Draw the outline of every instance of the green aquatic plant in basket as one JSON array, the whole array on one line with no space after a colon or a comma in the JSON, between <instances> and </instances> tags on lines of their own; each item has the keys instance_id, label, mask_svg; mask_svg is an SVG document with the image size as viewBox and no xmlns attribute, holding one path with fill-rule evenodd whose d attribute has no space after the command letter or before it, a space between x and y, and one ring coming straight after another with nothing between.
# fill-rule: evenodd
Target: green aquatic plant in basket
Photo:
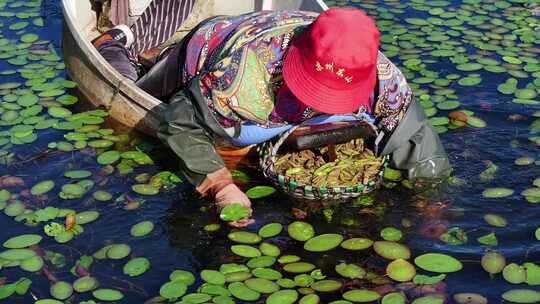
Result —
<instances>
[{"instance_id":1,"label":"green aquatic plant in basket","mask_svg":"<svg viewBox=\"0 0 540 304\"><path fill-rule=\"evenodd\" d=\"M282 162L284 158L281 149L288 138L298 127L294 127L282 134L277 140L262 144L259 148L259 162L264 174L268 178L284 192L294 197L309 199L345 199L357 197L368 193L378 188L382 180L382 174L389 160L388 156L374 156L374 142L377 135L376 126L366 121L360 121L360 126L366 130L365 137L355 139L343 144L335 145L338 156L337 160L326 162L319 153L328 153L326 147L287 153L293 158L308 156L315 164L309 169L303 168L296 163L284 172ZM342 183L342 171L349 170L347 173L354 175L363 170L368 170L369 165L374 172L357 179L352 178ZM344 157L352 150L356 150L360 153L355 153L349 157ZM359 165L365 168L356 171L352 168ZM329 182L334 178L334 182Z\"/></svg>"}]
</instances>

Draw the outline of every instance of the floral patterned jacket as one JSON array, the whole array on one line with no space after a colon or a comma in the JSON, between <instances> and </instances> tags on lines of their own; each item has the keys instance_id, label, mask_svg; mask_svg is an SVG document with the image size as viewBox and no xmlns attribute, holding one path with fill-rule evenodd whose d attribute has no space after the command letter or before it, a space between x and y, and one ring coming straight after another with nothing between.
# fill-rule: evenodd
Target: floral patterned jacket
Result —
<instances>
[{"instance_id":1,"label":"floral patterned jacket","mask_svg":"<svg viewBox=\"0 0 540 304\"><path fill-rule=\"evenodd\" d=\"M291 40L302 32L316 17L314 13L298 11L263 11L232 17L219 17L207 22L193 35L188 44L183 79L186 83L196 76L200 76L201 90L217 120L225 128L246 121L256 123L264 127L273 127L291 123L297 123L320 114L303 106L283 88L282 67ZM400 70L379 51L377 67L378 75L377 87L371 96L371 106L357 110L370 114L386 132L392 132L406 111L413 97L412 92ZM334 68L326 65L327 69Z\"/></svg>"}]
</instances>

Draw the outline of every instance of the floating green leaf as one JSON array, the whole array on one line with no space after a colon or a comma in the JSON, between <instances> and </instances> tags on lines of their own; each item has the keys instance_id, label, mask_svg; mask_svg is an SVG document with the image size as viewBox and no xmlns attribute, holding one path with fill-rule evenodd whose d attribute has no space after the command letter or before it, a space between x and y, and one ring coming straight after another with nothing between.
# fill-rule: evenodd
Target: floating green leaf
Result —
<instances>
[{"instance_id":1,"label":"floating green leaf","mask_svg":"<svg viewBox=\"0 0 540 304\"><path fill-rule=\"evenodd\" d=\"M374 291L369 290L365 289L359 289L357 290L350 290L344 293L343 296L344 299L354 302L370 302L378 300L381 297L380 294Z\"/></svg>"},{"instance_id":2,"label":"floating green leaf","mask_svg":"<svg viewBox=\"0 0 540 304\"><path fill-rule=\"evenodd\" d=\"M496 246L498 245L498 241L496 236L494 232L492 232L488 234L477 238L477 241L481 244L489 246Z\"/></svg>"},{"instance_id":3,"label":"floating green leaf","mask_svg":"<svg viewBox=\"0 0 540 304\"><path fill-rule=\"evenodd\" d=\"M123 269L123 273L130 276L131 277L133 277L141 275L147 271L150 267L150 262L147 258L143 257L138 257L131 260L124 265Z\"/></svg>"},{"instance_id":4,"label":"floating green leaf","mask_svg":"<svg viewBox=\"0 0 540 304\"><path fill-rule=\"evenodd\" d=\"M171 301L175 301L176 300L185 294L187 290L187 285L181 281L177 280L179 281L174 281L168 282L161 286L159 292L162 297Z\"/></svg>"},{"instance_id":5,"label":"floating green leaf","mask_svg":"<svg viewBox=\"0 0 540 304\"><path fill-rule=\"evenodd\" d=\"M304 245L304 249L307 251L318 252L328 251L335 248L339 246L343 240L343 236L336 234L323 234L318 236L309 239Z\"/></svg>"},{"instance_id":6,"label":"floating green leaf","mask_svg":"<svg viewBox=\"0 0 540 304\"><path fill-rule=\"evenodd\" d=\"M387 227L383 229L382 229L380 233L381 236L384 240L389 241L399 241L402 237L403 235L401 231L400 230L393 227Z\"/></svg>"},{"instance_id":7,"label":"floating green leaf","mask_svg":"<svg viewBox=\"0 0 540 304\"><path fill-rule=\"evenodd\" d=\"M276 236L281 233L282 229L283 231L283 226L279 223L269 223L260 228L258 232L259 236L263 237L264 238L270 238Z\"/></svg>"},{"instance_id":8,"label":"floating green leaf","mask_svg":"<svg viewBox=\"0 0 540 304\"><path fill-rule=\"evenodd\" d=\"M298 292L294 290L281 290L274 293L273 293L267 298L266 303L269 304L291 304L295 303L298 298Z\"/></svg>"},{"instance_id":9,"label":"floating green leaf","mask_svg":"<svg viewBox=\"0 0 540 304\"><path fill-rule=\"evenodd\" d=\"M539 303L540 301L540 292L535 290L527 289L512 289L502 294L502 298L510 302L517 303Z\"/></svg>"},{"instance_id":10,"label":"floating green leaf","mask_svg":"<svg viewBox=\"0 0 540 304\"><path fill-rule=\"evenodd\" d=\"M268 186L254 186L256 187L251 188L247 191L246 192L247 197L251 199L259 199L264 197L269 196L276 192L276 189L272 187Z\"/></svg>"},{"instance_id":11,"label":"floating green leaf","mask_svg":"<svg viewBox=\"0 0 540 304\"><path fill-rule=\"evenodd\" d=\"M132 236L137 237L141 237L147 235L154 230L154 226L153 222L149 221L142 221L132 226L130 232Z\"/></svg>"},{"instance_id":12,"label":"floating green leaf","mask_svg":"<svg viewBox=\"0 0 540 304\"><path fill-rule=\"evenodd\" d=\"M131 252L131 248L129 245L125 244L114 244L107 250L106 254L109 259L117 260L122 259L128 256Z\"/></svg>"},{"instance_id":13,"label":"floating green leaf","mask_svg":"<svg viewBox=\"0 0 540 304\"><path fill-rule=\"evenodd\" d=\"M137 193L143 195L149 195L149 196L158 194L159 193L159 189L151 185L145 184L137 184L132 186L132 190Z\"/></svg>"},{"instance_id":14,"label":"floating green leaf","mask_svg":"<svg viewBox=\"0 0 540 304\"><path fill-rule=\"evenodd\" d=\"M64 300L70 297L73 293L73 288L71 284L63 281L60 281L53 284L50 289L50 294L55 298L59 300Z\"/></svg>"},{"instance_id":15,"label":"floating green leaf","mask_svg":"<svg viewBox=\"0 0 540 304\"><path fill-rule=\"evenodd\" d=\"M314 231L313 227L308 223L306 222L296 221L288 225L288 233L290 237L298 241L306 241L314 237L315 232Z\"/></svg>"},{"instance_id":16,"label":"floating green leaf","mask_svg":"<svg viewBox=\"0 0 540 304\"><path fill-rule=\"evenodd\" d=\"M93 290L92 295L97 299L103 301L108 301L112 302L113 301L117 301L121 300L124 296L120 291L112 289L98 289L94 291Z\"/></svg>"},{"instance_id":17,"label":"floating green leaf","mask_svg":"<svg viewBox=\"0 0 540 304\"><path fill-rule=\"evenodd\" d=\"M254 233L249 232L245 231L235 231L228 234L228 238L232 241L237 243L248 244L255 244L259 243L262 239L260 236Z\"/></svg>"},{"instance_id":18,"label":"floating green leaf","mask_svg":"<svg viewBox=\"0 0 540 304\"><path fill-rule=\"evenodd\" d=\"M436 284L442 281L446 278L446 274L439 274L441 275L434 276L420 275L416 275L413 279L413 283L421 285L427 285Z\"/></svg>"},{"instance_id":19,"label":"floating green leaf","mask_svg":"<svg viewBox=\"0 0 540 304\"><path fill-rule=\"evenodd\" d=\"M505 188L488 188L483 191L482 195L487 198L501 198L509 196L513 194L515 192L511 189Z\"/></svg>"},{"instance_id":20,"label":"floating green leaf","mask_svg":"<svg viewBox=\"0 0 540 304\"><path fill-rule=\"evenodd\" d=\"M238 203L234 203L226 206L221 210L220 215L221 220L226 221L236 221L249 217L251 214L251 209L244 206Z\"/></svg>"},{"instance_id":21,"label":"floating green leaf","mask_svg":"<svg viewBox=\"0 0 540 304\"><path fill-rule=\"evenodd\" d=\"M437 253L428 253L416 257L414 261L417 266L425 270L440 273L444 273L455 272L461 270L463 266L460 261L448 255Z\"/></svg>"},{"instance_id":22,"label":"floating green leaf","mask_svg":"<svg viewBox=\"0 0 540 304\"><path fill-rule=\"evenodd\" d=\"M502 272L504 268L506 265L506 259L500 254L494 251L489 251L482 257L481 262L481 264L484 270L489 273L492 274L496 274Z\"/></svg>"},{"instance_id":23,"label":"floating green leaf","mask_svg":"<svg viewBox=\"0 0 540 304\"><path fill-rule=\"evenodd\" d=\"M13 237L7 240L3 243L3 246L7 248L14 249L23 248L31 246L39 243L42 239L43 238L39 235L35 234L23 234L25 235L21 235L14 237Z\"/></svg>"},{"instance_id":24,"label":"floating green leaf","mask_svg":"<svg viewBox=\"0 0 540 304\"><path fill-rule=\"evenodd\" d=\"M354 264L341 263L335 266L335 268L336 272L342 276L346 278L353 279L362 279L366 276L366 271L362 268L361 267Z\"/></svg>"}]
</instances>

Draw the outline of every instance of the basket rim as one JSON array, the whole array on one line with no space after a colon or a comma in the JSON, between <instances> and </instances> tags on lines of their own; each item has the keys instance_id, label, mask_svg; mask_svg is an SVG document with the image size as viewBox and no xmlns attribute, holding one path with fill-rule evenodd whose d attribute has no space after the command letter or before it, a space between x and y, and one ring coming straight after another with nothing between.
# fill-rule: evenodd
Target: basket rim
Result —
<instances>
[{"instance_id":1,"label":"basket rim","mask_svg":"<svg viewBox=\"0 0 540 304\"><path fill-rule=\"evenodd\" d=\"M351 186L323 187L318 187L311 185L298 185L295 179L281 174L277 174L274 168L278 150L291 133L296 129L303 125L297 125L281 134L275 144L268 142L263 143L259 154L260 164L264 175L283 190L288 193L299 197L316 199L322 196L329 196L333 198L340 198L349 196L354 197L371 192L377 188L381 184L383 172L389 161L389 155L382 156L382 164L381 168L377 174L365 184L361 183ZM364 120L359 120L371 126L377 137L378 134L377 129L371 122Z\"/></svg>"}]
</instances>

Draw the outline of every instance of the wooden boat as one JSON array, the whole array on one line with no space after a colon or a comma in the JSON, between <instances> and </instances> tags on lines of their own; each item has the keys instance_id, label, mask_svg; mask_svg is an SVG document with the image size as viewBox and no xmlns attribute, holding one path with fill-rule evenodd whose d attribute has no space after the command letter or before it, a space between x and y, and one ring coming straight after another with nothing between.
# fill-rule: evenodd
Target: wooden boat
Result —
<instances>
[{"instance_id":1,"label":"wooden boat","mask_svg":"<svg viewBox=\"0 0 540 304\"><path fill-rule=\"evenodd\" d=\"M63 38L63 51L69 76L78 83L81 97L96 106L106 108L113 119L128 127L136 129L150 135L154 135L165 107L163 103L140 89L131 81L123 76L110 66L91 44L90 40L98 35L96 28L96 13L91 9L90 0L62 0L64 17ZM207 13L213 15L234 15L259 10L272 10L295 9L320 12L328 8L322 0L213 0L213 11ZM202 20L209 16L198 16Z\"/></svg>"}]
</instances>

